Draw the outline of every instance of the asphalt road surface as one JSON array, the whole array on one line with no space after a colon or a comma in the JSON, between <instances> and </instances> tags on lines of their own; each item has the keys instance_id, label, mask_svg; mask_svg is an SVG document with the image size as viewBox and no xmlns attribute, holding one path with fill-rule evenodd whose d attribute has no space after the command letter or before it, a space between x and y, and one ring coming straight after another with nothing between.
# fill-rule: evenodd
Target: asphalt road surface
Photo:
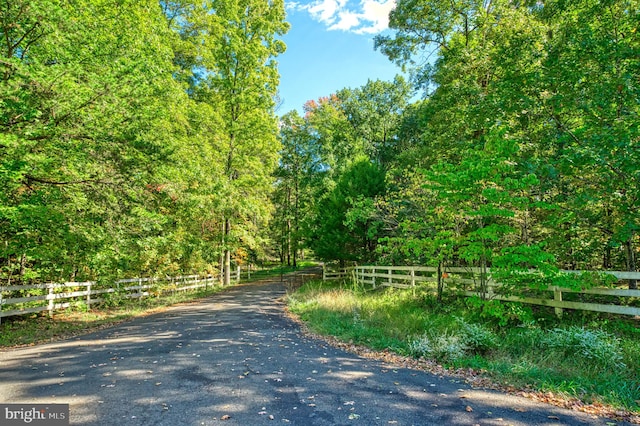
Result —
<instances>
[{"instance_id":1,"label":"asphalt road surface","mask_svg":"<svg viewBox=\"0 0 640 426\"><path fill-rule=\"evenodd\" d=\"M70 403L70 425L276 425L280 424L303 425L604 425L619 423L493 391L474 389L454 380L362 358L301 335L299 327L284 315L282 300L287 288L283 283L266 281L231 288L201 301L173 307L165 311L83 336L31 347L0 351L0 403Z\"/></svg>"}]
</instances>

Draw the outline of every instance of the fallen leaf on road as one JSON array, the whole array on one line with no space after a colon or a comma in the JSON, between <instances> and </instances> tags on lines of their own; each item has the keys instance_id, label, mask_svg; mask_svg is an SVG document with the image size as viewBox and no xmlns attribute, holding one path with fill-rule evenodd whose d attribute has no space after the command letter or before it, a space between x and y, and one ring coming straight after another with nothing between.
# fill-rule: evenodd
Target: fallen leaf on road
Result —
<instances>
[{"instance_id":1,"label":"fallen leaf on road","mask_svg":"<svg viewBox=\"0 0 640 426\"><path fill-rule=\"evenodd\" d=\"M231 416L229 415L224 415L219 419L224 420L230 420L231 418Z\"/></svg>"},{"instance_id":2,"label":"fallen leaf on road","mask_svg":"<svg viewBox=\"0 0 640 426\"><path fill-rule=\"evenodd\" d=\"M473 408L470 406L466 406L465 410L468 412L473 412Z\"/></svg>"},{"instance_id":3,"label":"fallen leaf on road","mask_svg":"<svg viewBox=\"0 0 640 426\"><path fill-rule=\"evenodd\" d=\"M361 416L355 413L351 413L348 418L351 420L357 419Z\"/></svg>"}]
</instances>

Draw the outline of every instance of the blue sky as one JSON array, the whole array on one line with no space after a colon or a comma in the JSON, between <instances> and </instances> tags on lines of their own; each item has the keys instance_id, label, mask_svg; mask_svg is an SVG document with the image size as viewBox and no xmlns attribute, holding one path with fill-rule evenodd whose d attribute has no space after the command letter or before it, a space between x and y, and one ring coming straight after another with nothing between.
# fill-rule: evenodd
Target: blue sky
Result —
<instances>
[{"instance_id":1,"label":"blue sky","mask_svg":"<svg viewBox=\"0 0 640 426\"><path fill-rule=\"evenodd\" d=\"M387 28L388 14L394 4L393 0L301 0L297 2L287 2L287 20L292 28L283 38L288 50L278 58L280 77L280 96L282 104L277 113L281 115L293 109L301 110L306 101L329 95L343 88L355 88L365 85L368 79L392 80L395 75L400 73L400 69L388 60L382 53L374 50L373 40L374 36Z\"/></svg>"}]
</instances>

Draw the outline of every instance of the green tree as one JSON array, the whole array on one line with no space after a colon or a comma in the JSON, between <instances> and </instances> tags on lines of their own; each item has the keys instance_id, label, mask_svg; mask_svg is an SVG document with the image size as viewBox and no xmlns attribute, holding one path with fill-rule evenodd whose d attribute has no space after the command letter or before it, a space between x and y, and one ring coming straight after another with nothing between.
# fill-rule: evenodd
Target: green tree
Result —
<instances>
[{"instance_id":1,"label":"green tree","mask_svg":"<svg viewBox=\"0 0 640 426\"><path fill-rule=\"evenodd\" d=\"M223 196L221 209L224 219L224 284L230 284L230 255L242 236L249 236L259 223L267 218L269 211L268 207L271 172L275 169L278 149L277 138L277 121L274 114L274 102L279 78L275 57L285 51L285 44L277 38L288 30L282 1L247 0L239 2L223 1L211 2L211 9L216 13L208 15L207 22L209 37L205 42L207 53L204 63L209 71L204 84L220 115L223 128L216 143L218 150L224 157L224 175L226 179L221 190ZM232 226L237 227L236 232L232 234Z\"/></svg>"},{"instance_id":2,"label":"green tree","mask_svg":"<svg viewBox=\"0 0 640 426\"><path fill-rule=\"evenodd\" d=\"M399 2L390 19L395 35L378 37L375 44L394 61L413 69L415 81L423 84L429 97L406 114L402 130L415 147L402 156L407 168L420 164L429 167L447 163L454 170L468 168L467 159L475 157L486 144L486 136L496 128L504 129L511 140L518 141L517 157L510 160L517 164L523 177L532 172L540 181L536 197L552 208L528 207L526 220L534 240L555 256L559 266L572 268L625 267L629 270L636 270L638 237L637 152L637 94L638 70L637 1L606 2L594 1L529 3L464 1L408 0ZM424 62L431 53L437 59L429 63ZM401 183L403 173L398 173L393 180Z\"/></svg>"},{"instance_id":3,"label":"green tree","mask_svg":"<svg viewBox=\"0 0 640 426\"><path fill-rule=\"evenodd\" d=\"M31 2L21 0L0 5L0 29L3 42L0 57L0 126L2 130L0 137L0 231L4 243L0 251L10 277L17 263L22 277L49 279L72 278L81 272L86 277L119 269L119 262L137 257L127 240L138 233L137 226L151 224L157 220L143 212L154 195L147 187L154 182L154 175L173 147L172 127L166 112L183 93L174 82L170 34L158 4L151 2L124 2L118 6L102 1L60 2L47 1Z\"/></svg>"},{"instance_id":4,"label":"green tree","mask_svg":"<svg viewBox=\"0 0 640 426\"><path fill-rule=\"evenodd\" d=\"M294 110L281 117L279 138L282 146L279 166L276 172L276 189L274 193L275 205L277 210L275 224L277 232L276 240L280 242L279 247L282 262L296 267L299 253L304 246L304 236L302 230L305 218L310 213L314 200L313 193L315 181L320 171L318 148L305 120Z\"/></svg>"},{"instance_id":5,"label":"green tree","mask_svg":"<svg viewBox=\"0 0 640 426\"><path fill-rule=\"evenodd\" d=\"M346 119L353 129L354 136L361 141L364 153L374 162L388 169L391 161L403 150L402 141L398 139L398 129L403 111L407 106L412 93L411 86L399 75L393 81L369 80L364 86L354 89L343 89L337 92L337 97L341 100L340 106L344 113Z\"/></svg>"},{"instance_id":6,"label":"green tree","mask_svg":"<svg viewBox=\"0 0 640 426\"><path fill-rule=\"evenodd\" d=\"M284 20L284 3L253 0L238 2L220 1L196 2L186 1L165 4L165 12L182 39L176 50L175 60L182 70L178 78L189 85L188 93L199 109L192 122L194 134L203 146L196 148L210 160L208 173L214 177L205 185L193 189L194 195L209 211L202 225L211 235L219 238L221 276L227 285L230 281L231 254L258 248L263 241L259 231L271 212L269 200L272 172L276 166L278 147L277 138L277 122L274 112L274 99L279 79L275 57L284 51L285 45L277 38L287 31L288 25Z\"/></svg>"},{"instance_id":7,"label":"green tree","mask_svg":"<svg viewBox=\"0 0 640 426\"><path fill-rule=\"evenodd\" d=\"M372 163L368 159L360 157L348 170L343 173L333 189L317 202L309 243L315 254L322 259L326 260L351 261L370 262L374 259L380 230L380 223L377 217L377 211L375 204L376 197L384 195L385 189L384 172L380 166Z\"/></svg>"}]
</instances>

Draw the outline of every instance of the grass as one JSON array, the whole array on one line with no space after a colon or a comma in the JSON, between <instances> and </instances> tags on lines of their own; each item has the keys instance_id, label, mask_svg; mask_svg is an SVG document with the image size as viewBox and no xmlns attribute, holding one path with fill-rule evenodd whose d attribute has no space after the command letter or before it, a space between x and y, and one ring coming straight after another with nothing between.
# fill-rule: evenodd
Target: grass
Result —
<instances>
[{"instance_id":1,"label":"grass","mask_svg":"<svg viewBox=\"0 0 640 426\"><path fill-rule=\"evenodd\" d=\"M439 303L428 291L385 288L371 291L345 283L315 281L307 284L289 297L289 310L301 317L314 332L375 349L390 349L402 355L432 359L449 368L472 368L484 370L493 380L506 385L575 397L586 403L598 403L640 414L640 323L634 319L566 311L562 320L558 320L551 310L515 305L499 305L452 298Z\"/></svg>"}]
</instances>

